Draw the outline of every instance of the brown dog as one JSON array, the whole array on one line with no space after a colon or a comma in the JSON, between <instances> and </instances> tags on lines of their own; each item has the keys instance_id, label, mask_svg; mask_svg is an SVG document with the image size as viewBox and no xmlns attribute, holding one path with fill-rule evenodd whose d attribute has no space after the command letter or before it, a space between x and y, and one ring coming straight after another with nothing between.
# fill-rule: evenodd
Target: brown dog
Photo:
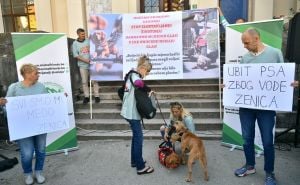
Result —
<instances>
[{"instance_id":1,"label":"brown dog","mask_svg":"<svg viewBox=\"0 0 300 185\"><path fill-rule=\"evenodd\" d=\"M187 183L192 181L192 168L193 162L197 159L198 159L200 164L202 167L204 171L204 178L207 182L209 180L207 166L207 161L206 157L205 148L202 140L194 134L189 131L188 130L184 125L183 123L178 121L174 125L176 128L176 132L179 136L171 138L171 140L178 138L180 135L181 139L181 147L182 157L181 155L182 164L185 164L186 162L185 158L186 152L189 152L188 163L188 174L186 179Z\"/></svg>"}]
</instances>

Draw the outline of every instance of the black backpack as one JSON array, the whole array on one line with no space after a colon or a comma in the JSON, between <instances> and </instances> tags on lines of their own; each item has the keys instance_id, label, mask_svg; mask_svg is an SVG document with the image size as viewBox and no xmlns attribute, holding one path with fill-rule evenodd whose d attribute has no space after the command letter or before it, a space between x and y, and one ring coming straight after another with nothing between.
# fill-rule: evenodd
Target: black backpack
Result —
<instances>
[{"instance_id":1,"label":"black backpack","mask_svg":"<svg viewBox=\"0 0 300 185\"><path fill-rule=\"evenodd\" d=\"M18 159L16 157L12 158L9 158L0 154L0 157L4 159L2 160L0 160L0 172L4 171L13 167L17 164L18 164Z\"/></svg>"},{"instance_id":2,"label":"black backpack","mask_svg":"<svg viewBox=\"0 0 300 185\"><path fill-rule=\"evenodd\" d=\"M156 113L156 106L154 94L149 97L148 92L147 92L141 88L134 87L135 89L134 93L136 101L136 104L137 110L142 118L151 119L155 117Z\"/></svg>"},{"instance_id":3,"label":"black backpack","mask_svg":"<svg viewBox=\"0 0 300 185\"><path fill-rule=\"evenodd\" d=\"M133 70L131 70L125 75L124 80L124 82L120 88L118 88L117 92L119 97L121 101L123 101L124 93L126 82L130 74L133 73L139 74L139 73Z\"/></svg>"},{"instance_id":4,"label":"black backpack","mask_svg":"<svg viewBox=\"0 0 300 185\"><path fill-rule=\"evenodd\" d=\"M132 84L134 88L134 94L136 101L136 106L137 110L142 118L151 119L155 117L156 113L156 106L154 94L149 97L148 94L149 89L147 86L143 88L141 88L135 87L131 77L130 75L130 81ZM132 70L126 74L124 84L118 90L118 94L121 100L123 100L125 85L128 78L131 73L135 73L141 75L137 72Z\"/></svg>"}]
</instances>

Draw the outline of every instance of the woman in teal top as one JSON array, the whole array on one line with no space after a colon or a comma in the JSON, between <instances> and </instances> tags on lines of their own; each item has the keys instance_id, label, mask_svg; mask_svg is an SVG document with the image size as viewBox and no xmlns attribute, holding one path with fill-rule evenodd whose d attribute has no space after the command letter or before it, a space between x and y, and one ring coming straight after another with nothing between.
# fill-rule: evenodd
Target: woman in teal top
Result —
<instances>
[{"instance_id":1,"label":"woman in teal top","mask_svg":"<svg viewBox=\"0 0 300 185\"><path fill-rule=\"evenodd\" d=\"M28 185L33 184L34 180L33 179L33 172L32 167L33 153L35 153L36 162L35 163L35 176L34 176L38 183L45 183L45 178L42 173L45 159L46 139L46 134L40 134L42 135L37 135L17 140L17 142L20 148L20 153L22 166L25 178L25 184ZM42 94L48 93L45 87L42 83L38 82L39 75L38 70L36 66L31 64L25 64L21 67L20 72L24 79L23 81L17 82L10 85L6 96L9 97L21 96ZM26 122L24 122L24 127L26 127Z\"/></svg>"},{"instance_id":2,"label":"woman in teal top","mask_svg":"<svg viewBox=\"0 0 300 185\"><path fill-rule=\"evenodd\" d=\"M133 73L129 75L125 85L123 101L121 115L130 125L132 132L131 156L131 166L136 168L138 176L139 175L152 173L155 169L153 167L145 165L145 161L142 156L143 138L143 134L141 124L141 117L138 112L136 106L136 100L134 95L134 91L135 87L141 88L147 92L152 93L150 88L145 85L143 78L148 75L152 68L152 64L147 56L142 56L138 59L138 63L136 71L139 74Z\"/></svg>"}]
</instances>

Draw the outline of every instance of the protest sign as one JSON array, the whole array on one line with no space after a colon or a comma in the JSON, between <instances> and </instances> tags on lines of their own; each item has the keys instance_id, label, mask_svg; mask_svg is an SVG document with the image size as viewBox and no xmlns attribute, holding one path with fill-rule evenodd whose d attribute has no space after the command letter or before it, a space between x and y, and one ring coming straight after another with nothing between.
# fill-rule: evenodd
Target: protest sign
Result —
<instances>
[{"instance_id":1,"label":"protest sign","mask_svg":"<svg viewBox=\"0 0 300 185\"><path fill-rule=\"evenodd\" d=\"M57 93L53 94L45 94L24 96L12 97L7 97L8 101L6 105L7 113L8 124L10 139L11 141L45 133L49 133L70 128L69 127L69 122L68 113L67 100L63 93Z\"/></svg>"},{"instance_id":2,"label":"protest sign","mask_svg":"<svg viewBox=\"0 0 300 185\"><path fill-rule=\"evenodd\" d=\"M295 63L265 63L263 64L225 64L224 67L223 74L225 87L223 92L223 105L226 106L250 108L259 109L269 110L286 111L292 111L293 93L293 88L290 84L294 81L295 67Z\"/></svg>"}]
</instances>

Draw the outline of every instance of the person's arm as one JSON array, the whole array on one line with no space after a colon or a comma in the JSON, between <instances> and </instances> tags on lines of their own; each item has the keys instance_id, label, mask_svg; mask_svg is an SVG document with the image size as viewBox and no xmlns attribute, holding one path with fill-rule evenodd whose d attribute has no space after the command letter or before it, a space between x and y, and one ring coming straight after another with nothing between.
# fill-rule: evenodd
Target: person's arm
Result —
<instances>
[{"instance_id":1,"label":"person's arm","mask_svg":"<svg viewBox=\"0 0 300 185\"><path fill-rule=\"evenodd\" d=\"M140 88L144 89L143 90L143 91L150 92L151 92L151 88L146 85L142 79L138 79L134 81L134 86Z\"/></svg>"},{"instance_id":2,"label":"person's arm","mask_svg":"<svg viewBox=\"0 0 300 185\"><path fill-rule=\"evenodd\" d=\"M195 125L194 125L192 116L185 116L183 120L185 125L188 129L190 132L195 133Z\"/></svg>"},{"instance_id":3,"label":"person's arm","mask_svg":"<svg viewBox=\"0 0 300 185\"><path fill-rule=\"evenodd\" d=\"M0 98L0 106L2 106L6 104L7 102L7 100L5 98L1 97Z\"/></svg>"},{"instance_id":4,"label":"person's arm","mask_svg":"<svg viewBox=\"0 0 300 185\"><path fill-rule=\"evenodd\" d=\"M6 97L12 97L16 96L16 83L11 84L8 88L8 90L6 94Z\"/></svg>"},{"instance_id":5,"label":"person's arm","mask_svg":"<svg viewBox=\"0 0 300 185\"><path fill-rule=\"evenodd\" d=\"M90 64L90 60L88 59L83 58L79 56L75 57L76 59L86 63L89 64Z\"/></svg>"},{"instance_id":6,"label":"person's arm","mask_svg":"<svg viewBox=\"0 0 300 185\"><path fill-rule=\"evenodd\" d=\"M229 24L225 17L224 16L224 15L220 7L218 7L218 11L219 10L221 25L222 24L224 28L228 26Z\"/></svg>"},{"instance_id":7,"label":"person's arm","mask_svg":"<svg viewBox=\"0 0 300 185\"><path fill-rule=\"evenodd\" d=\"M76 58L76 59L86 63L90 64L90 60L88 59L82 58L79 54L79 53L78 49L76 45L76 41L74 41L73 44L72 49L73 53L73 57Z\"/></svg>"}]
</instances>

